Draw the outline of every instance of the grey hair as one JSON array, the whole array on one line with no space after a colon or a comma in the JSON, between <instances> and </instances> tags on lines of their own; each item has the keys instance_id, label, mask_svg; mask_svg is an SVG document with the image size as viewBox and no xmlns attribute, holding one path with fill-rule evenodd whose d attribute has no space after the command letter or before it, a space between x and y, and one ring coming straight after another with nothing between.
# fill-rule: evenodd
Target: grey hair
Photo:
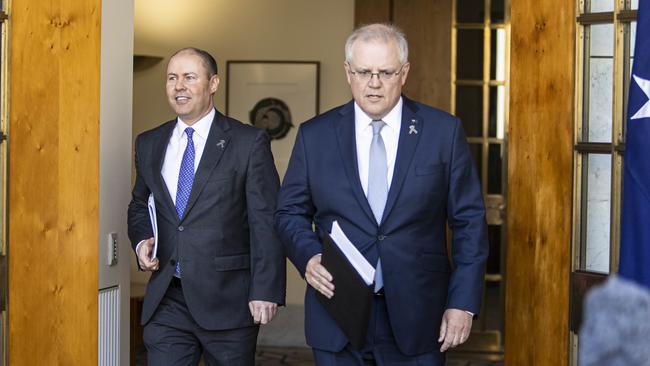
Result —
<instances>
[{"instance_id":1,"label":"grey hair","mask_svg":"<svg viewBox=\"0 0 650 366\"><path fill-rule=\"evenodd\" d=\"M397 43L399 52L399 60L402 65L408 62L408 44L405 36L402 30L393 24L381 23L372 24L366 25L356 29L347 39L345 46L345 58L349 64L352 60L352 49L356 41L360 40L361 42L378 41L388 42L393 40Z\"/></svg>"}]
</instances>

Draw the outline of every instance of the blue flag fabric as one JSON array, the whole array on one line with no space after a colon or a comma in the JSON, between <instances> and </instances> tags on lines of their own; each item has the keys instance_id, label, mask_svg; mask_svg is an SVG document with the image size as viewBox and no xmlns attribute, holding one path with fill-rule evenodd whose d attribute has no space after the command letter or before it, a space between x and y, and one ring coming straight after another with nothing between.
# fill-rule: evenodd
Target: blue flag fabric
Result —
<instances>
[{"instance_id":1,"label":"blue flag fabric","mask_svg":"<svg viewBox=\"0 0 650 366\"><path fill-rule=\"evenodd\" d=\"M623 202L621 224L621 241L619 271L620 275L650 288L650 0L643 0L639 2L634 60L629 94L626 145L624 160Z\"/></svg>"}]
</instances>

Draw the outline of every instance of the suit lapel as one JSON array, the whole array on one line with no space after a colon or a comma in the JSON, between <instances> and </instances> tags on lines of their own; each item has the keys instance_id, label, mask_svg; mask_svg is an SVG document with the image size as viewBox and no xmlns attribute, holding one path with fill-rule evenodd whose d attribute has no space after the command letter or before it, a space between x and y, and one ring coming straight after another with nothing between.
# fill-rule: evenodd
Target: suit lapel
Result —
<instances>
[{"instance_id":1,"label":"suit lapel","mask_svg":"<svg viewBox=\"0 0 650 366\"><path fill-rule=\"evenodd\" d=\"M207 181L213 170L220 160L225 150L229 147L230 137L227 133L230 127L224 116L217 111L210 129L204 150L196 172L189 198L181 221L186 217L197 200Z\"/></svg>"},{"instance_id":2,"label":"suit lapel","mask_svg":"<svg viewBox=\"0 0 650 366\"><path fill-rule=\"evenodd\" d=\"M373 214L361 185L358 170L357 154L355 130L354 105L352 101L342 108L341 112L341 118L335 122L336 133L337 137L343 165L348 179L354 195L362 209L371 220L372 222L376 222Z\"/></svg>"},{"instance_id":3,"label":"suit lapel","mask_svg":"<svg viewBox=\"0 0 650 366\"><path fill-rule=\"evenodd\" d=\"M162 167L167 147L174 128L176 124L176 120L172 120L165 125L161 130L153 146L152 159L151 172L154 184L151 190L158 202L162 202L165 209L159 208L158 211L163 214L169 214L169 218L171 222L178 220L174 204L166 185L162 173Z\"/></svg>"},{"instance_id":4,"label":"suit lapel","mask_svg":"<svg viewBox=\"0 0 650 366\"><path fill-rule=\"evenodd\" d=\"M401 122L400 133L394 171L389 192L388 193L387 201L382 218L382 223L387 218L395 204L404 182L417 147L424 125L423 121L416 115L417 106L410 100L403 96L402 122ZM410 126L414 126L415 132Z\"/></svg>"}]
</instances>

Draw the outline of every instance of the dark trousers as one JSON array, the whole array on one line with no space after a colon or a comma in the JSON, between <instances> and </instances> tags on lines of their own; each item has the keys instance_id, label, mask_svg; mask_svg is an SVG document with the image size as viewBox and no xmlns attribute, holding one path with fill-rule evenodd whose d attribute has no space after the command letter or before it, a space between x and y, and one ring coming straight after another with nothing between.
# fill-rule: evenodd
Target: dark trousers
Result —
<instances>
[{"instance_id":1,"label":"dark trousers","mask_svg":"<svg viewBox=\"0 0 650 366\"><path fill-rule=\"evenodd\" d=\"M147 349L148 366L184 366L197 365L202 355L206 366L253 366L255 361L255 348L259 326L255 326L228 330L212 331L201 328L193 319L186 305L179 279L174 279L171 284L153 316L144 328L144 342Z\"/></svg>"},{"instance_id":2,"label":"dark trousers","mask_svg":"<svg viewBox=\"0 0 650 366\"><path fill-rule=\"evenodd\" d=\"M361 350L357 350L348 345L340 352L335 353L317 349L313 349L316 366L357 366L376 365L380 366L403 365L412 365L443 366L445 362L444 355L438 352L433 352L412 356L405 355L398 349L394 339L386 307L386 303L383 296L375 296L373 307L373 312L370 319L366 343Z\"/></svg>"}]
</instances>

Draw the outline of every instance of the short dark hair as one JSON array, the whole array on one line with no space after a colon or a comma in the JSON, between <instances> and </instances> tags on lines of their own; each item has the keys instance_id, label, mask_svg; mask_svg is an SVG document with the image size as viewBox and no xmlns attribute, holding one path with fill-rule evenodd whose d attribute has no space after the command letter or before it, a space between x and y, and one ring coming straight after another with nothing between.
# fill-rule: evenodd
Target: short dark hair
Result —
<instances>
[{"instance_id":1,"label":"short dark hair","mask_svg":"<svg viewBox=\"0 0 650 366\"><path fill-rule=\"evenodd\" d=\"M179 54L184 52L188 52L196 55L200 57L202 62L207 70L208 72L208 77L212 77L213 75L218 74L218 70L217 63L215 59L211 54L204 50L198 48L192 47L187 47L179 50L174 53L170 58L170 59Z\"/></svg>"}]
</instances>

